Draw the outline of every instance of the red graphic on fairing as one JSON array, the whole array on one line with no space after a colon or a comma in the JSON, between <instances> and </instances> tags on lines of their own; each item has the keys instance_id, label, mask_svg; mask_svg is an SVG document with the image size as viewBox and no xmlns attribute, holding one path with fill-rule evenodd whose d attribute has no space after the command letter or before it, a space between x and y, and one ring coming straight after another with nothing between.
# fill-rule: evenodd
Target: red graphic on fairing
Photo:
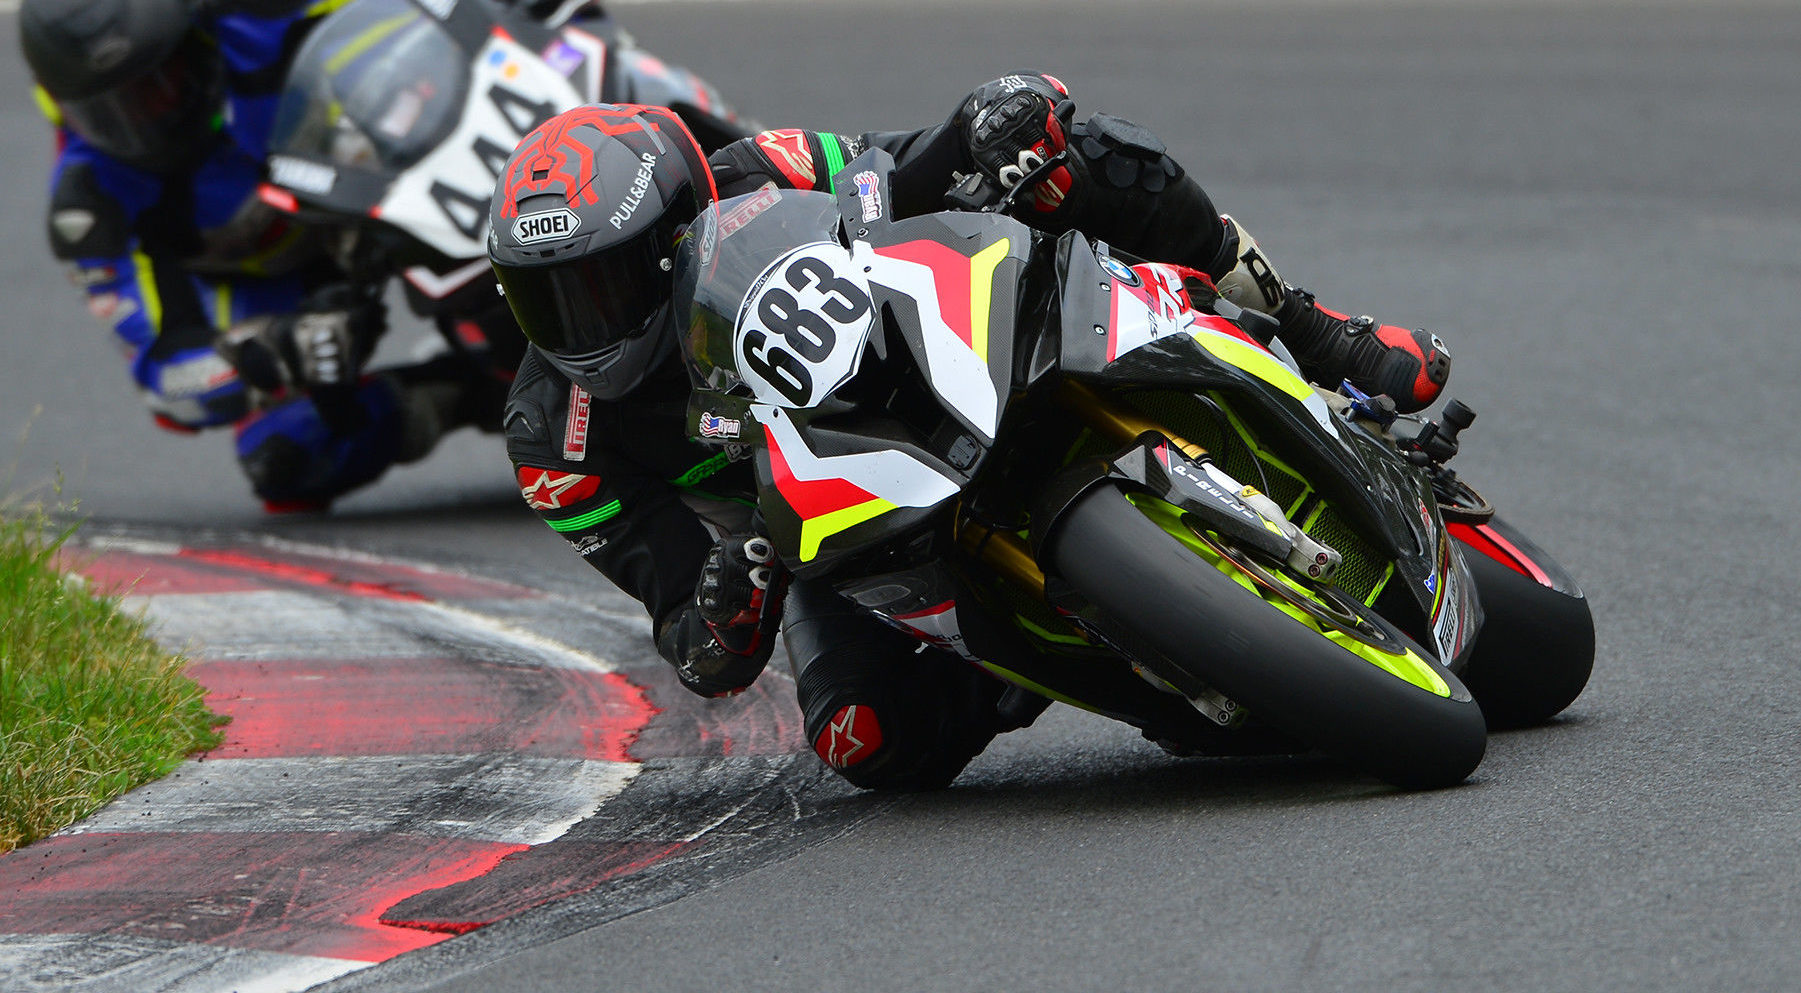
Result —
<instances>
[{"instance_id":1,"label":"red graphic on fairing","mask_svg":"<svg viewBox=\"0 0 1801 993\"><path fill-rule=\"evenodd\" d=\"M799 562L813 561L825 539L900 507L928 507L952 497L960 486L899 450L879 450L824 457L812 453L791 420L778 408L757 404L752 413L763 424L772 480L778 493L801 520Z\"/></svg>"},{"instance_id":2,"label":"red graphic on fairing","mask_svg":"<svg viewBox=\"0 0 1801 993\"><path fill-rule=\"evenodd\" d=\"M517 476L522 495L534 510L555 510L573 506L592 497L598 492L601 481L597 476L527 467L518 467Z\"/></svg>"},{"instance_id":3,"label":"red graphic on fairing","mask_svg":"<svg viewBox=\"0 0 1801 993\"><path fill-rule=\"evenodd\" d=\"M852 705L841 708L827 727L814 741L815 752L826 762L835 768L845 768L870 758L883 742L881 728L873 710L867 706Z\"/></svg>"},{"instance_id":4,"label":"red graphic on fairing","mask_svg":"<svg viewBox=\"0 0 1801 993\"><path fill-rule=\"evenodd\" d=\"M797 129L782 129L761 132L753 141L765 156L793 186L799 189L812 189L817 181L817 174L810 146L805 132Z\"/></svg>"},{"instance_id":5,"label":"red graphic on fairing","mask_svg":"<svg viewBox=\"0 0 1801 993\"><path fill-rule=\"evenodd\" d=\"M1204 285L1211 287L1211 280L1198 270L1166 263L1147 263L1130 267L1139 278L1136 286L1118 278L1114 279L1108 330L1107 359L1110 363L1124 353L1165 335L1177 331L1212 333L1233 338L1267 352L1267 348L1230 321L1197 310L1185 284L1188 279L1197 279Z\"/></svg>"},{"instance_id":6,"label":"red graphic on fairing","mask_svg":"<svg viewBox=\"0 0 1801 993\"><path fill-rule=\"evenodd\" d=\"M923 266L930 270L937 297L939 313L945 324L967 345L986 359L987 319L986 307L981 316L979 337L976 317L972 311L971 300L974 277L970 258L939 242L926 239L873 249L877 255ZM993 269L981 275L991 280Z\"/></svg>"},{"instance_id":7,"label":"red graphic on fairing","mask_svg":"<svg viewBox=\"0 0 1801 993\"><path fill-rule=\"evenodd\" d=\"M1455 539L1495 561L1547 588L1556 588L1549 575L1526 554L1494 528L1488 524L1474 525L1458 522L1447 524L1447 529Z\"/></svg>"},{"instance_id":8,"label":"red graphic on fairing","mask_svg":"<svg viewBox=\"0 0 1801 993\"><path fill-rule=\"evenodd\" d=\"M845 479L833 477L809 479L796 476L773 429L766 427L765 432L774 483L784 499L805 522L881 500L877 496ZM895 505L889 504L885 509L890 509Z\"/></svg>"}]
</instances>

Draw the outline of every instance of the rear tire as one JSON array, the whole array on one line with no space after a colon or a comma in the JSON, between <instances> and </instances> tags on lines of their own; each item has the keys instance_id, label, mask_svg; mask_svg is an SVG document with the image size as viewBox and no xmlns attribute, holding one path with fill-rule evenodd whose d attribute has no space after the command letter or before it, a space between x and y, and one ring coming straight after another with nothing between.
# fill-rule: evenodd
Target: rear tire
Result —
<instances>
[{"instance_id":1,"label":"rear tire","mask_svg":"<svg viewBox=\"0 0 1801 993\"><path fill-rule=\"evenodd\" d=\"M1530 558L1534 567L1556 585L1555 589L1496 560L1476 546L1464 542L1461 549L1472 574L1486 618L1461 677L1481 705L1491 730L1526 727L1542 724L1567 708L1582 692L1591 676L1595 649L1595 633L1589 605L1572 578L1517 531L1497 518L1487 525L1508 540L1512 550Z\"/></svg>"},{"instance_id":2,"label":"rear tire","mask_svg":"<svg viewBox=\"0 0 1801 993\"><path fill-rule=\"evenodd\" d=\"M1063 511L1043 544L1042 560L1096 609L1101 630L1150 649L1162 659L1140 659L1148 665L1171 665L1245 706L1256 719L1403 788L1436 788L1463 782L1481 761L1487 745L1483 714L1463 684L1426 651L1372 612L1365 616L1414 667L1428 666L1446 690L1442 696L1393 674L1328 639L1321 626L1299 620L1254 593L1214 565L1174 537L1111 484L1092 488Z\"/></svg>"}]
</instances>

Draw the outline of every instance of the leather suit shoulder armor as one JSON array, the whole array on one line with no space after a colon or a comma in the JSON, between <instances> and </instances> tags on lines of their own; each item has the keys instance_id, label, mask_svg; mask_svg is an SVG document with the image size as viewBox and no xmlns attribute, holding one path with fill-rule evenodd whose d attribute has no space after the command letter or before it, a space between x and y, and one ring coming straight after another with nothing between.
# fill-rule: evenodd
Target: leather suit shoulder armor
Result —
<instances>
[{"instance_id":1,"label":"leather suit shoulder armor","mask_svg":"<svg viewBox=\"0 0 1801 993\"><path fill-rule=\"evenodd\" d=\"M550 426L552 417L566 416L568 382L553 373L533 349L529 349L521 364L509 394L503 418L503 430L509 455L516 463L545 466L561 463Z\"/></svg>"},{"instance_id":2,"label":"leather suit shoulder armor","mask_svg":"<svg viewBox=\"0 0 1801 993\"><path fill-rule=\"evenodd\" d=\"M49 240L56 259L68 261L84 258L111 258L126 254L131 248L130 222L124 207L104 191L92 167L86 162L74 162L58 174L52 194L47 222Z\"/></svg>"}]
</instances>

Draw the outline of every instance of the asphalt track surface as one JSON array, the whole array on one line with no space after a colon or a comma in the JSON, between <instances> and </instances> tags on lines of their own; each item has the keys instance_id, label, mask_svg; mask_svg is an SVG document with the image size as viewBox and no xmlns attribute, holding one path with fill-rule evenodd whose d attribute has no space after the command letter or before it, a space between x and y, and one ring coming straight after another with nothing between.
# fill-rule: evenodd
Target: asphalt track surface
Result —
<instances>
[{"instance_id":1,"label":"asphalt track surface","mask_svg":"<svg viewBox=\"0 0 1801 993\"><path fill-rule=\"evenodd\" d=\"M1584 581L1600 641L1594 682L1565 718L1543 729L1497 735L1471 783L1453 790L1401 795L1320 760L1173 761L1123 728L1063 709L992 746L947 793L880 802L841 792L827 801L858 823L792 842L669 902L585 928L553 906L334 981L328 990L998 989L1794 990L1801 981L1801 680L1791 575L1796 541L1801 298L1800 11L1781 5L1283 3L1216 7L1154 3L857 6L680 3L620 9L648 48L697 67L767 121L851 130L911 126L941 117L968 86L1018 65L1046 67L1071 83L1084 109L1123 113L1153 127L1280 264L1329 304L1440 330L1457 354L1453 392L1480 412L1457 467ZM150 428L111 349L41 251L39 181L49 144L28 101L8 22L0 30L0 158L13 190L1 202L0 417L15 491L54 476L96 521L239 530L421 559L624 606L518 504L494 439L460 438L317 520L266 520L246 496L222 438L178 439Z\"/></svg>"}]
</instances>

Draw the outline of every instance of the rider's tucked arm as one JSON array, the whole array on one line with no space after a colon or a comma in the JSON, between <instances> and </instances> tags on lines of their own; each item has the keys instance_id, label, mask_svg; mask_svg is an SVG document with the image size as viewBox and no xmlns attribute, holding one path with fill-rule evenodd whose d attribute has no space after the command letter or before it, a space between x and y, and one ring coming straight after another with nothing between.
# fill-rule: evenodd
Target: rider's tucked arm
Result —
<instances>
[{"instance_id":1,"label":"rider's tucked arm","mask_svg":"<svg viewBox=\"0 0 1801 993\"><path fill-rule=\"evenodd\" d=\"M733 143L710 156L709 162L722 198L748 193L773 182L776 187L833 192L833 177L846 163L871 147L880 147L897 158L891 188L897 215L908 216L943 209L943 196L955 173L970 169L960 136L946 124L916 131L874 133L852 136L795 129L770 130Z\"/></svg>"},{"instance_id":2,"label":"rider's tucked arm","mask_svg":"<svg viewBox=\"0 0 1801 993\"><path fill-rule=\"evenodd\" d=\"M761 672L773 649L775 621L779 620L779 589L763 618L764 597L756 597L757 617L724 616L702 603L709 566L721 581L739 577L717 571L729 562L712 562L721 548L671 482L605 446L608 434L630 429L600 420L601 406L562 377L551 373L535 354L528 354L513 385L504 421L508 449L523 498L544 521L623 592L642 602L651 619L660 654L675 667L684 686L704 696L730 695L748 686Z\"/></svg>"},{"instance_id":3,"label":"rider's tucked arm","mask_svg":"<svg viewBox=\"0 0 1801 993\"><path fill-rule=\"evenodd\" d=\"M1275 316L1279 334L1312 379L1333 388L1346 379L1367 392L1389 394L1402 412L1421 409L1435 399L1448 378L1449 356L1441 341L1426 331L1377 324L1369 318L1351 318L1316 306L1310 293L1284 284L1253 238L1232 218L1219 215L1205 191L1167 152L1162 142L1149 130L1118 117L1099 113L1072 125L1074 109L1066 88L1055 77L1022 71L982 85L961 103L948 122L966 142L973 165L1006 189L1058 151L1067 151L1067 170L1057 169L1036 185L1017 213L1037 226L1055 231L1073 229L1141 258L1179 264L1205 273L1231 303Z\"/></svg>"},{"instance_id":4,"label":"rider's tucked arm","mask_svg":"<svg viewBox=\"0 0 1801 993\"><path fill-rule=\"evenodd\" d=\"M48 227L53 255L72 264L85 291L90 312L113 331L126 351L134 379L143 391L158 423L173 430L191 430L234 422L248 411L246 393L232 366L213 350L216 334L193 281L171 255L146 245L133 233L140 219L128 205L130 201L155 202L159 183L116 168L102 185L105 166L66 153L54 178Z\"/></svg>"}]
</instances>

